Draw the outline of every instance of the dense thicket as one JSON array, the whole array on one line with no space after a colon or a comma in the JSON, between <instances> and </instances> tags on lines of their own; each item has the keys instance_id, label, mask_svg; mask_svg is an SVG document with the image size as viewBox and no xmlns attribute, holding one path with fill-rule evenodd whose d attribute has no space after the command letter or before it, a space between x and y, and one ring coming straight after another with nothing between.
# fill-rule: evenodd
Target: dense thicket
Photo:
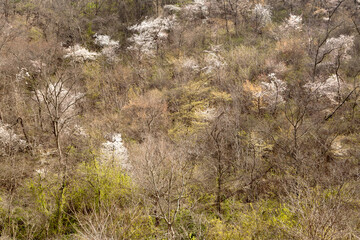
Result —
<instances>
[{"instance_id":1,"label":"dense thicket","mask_svg":"<svg viewBox=\"0 0 360 240\"><path fill-rule=\"evenodd\" d=\"M360 114L358 105L360 93L360 2L356 0L289 0L285 1L223 0L67 0L2 0L0 12L0 239L311 239L360 239Z\"/></svg>"}]
</instances>

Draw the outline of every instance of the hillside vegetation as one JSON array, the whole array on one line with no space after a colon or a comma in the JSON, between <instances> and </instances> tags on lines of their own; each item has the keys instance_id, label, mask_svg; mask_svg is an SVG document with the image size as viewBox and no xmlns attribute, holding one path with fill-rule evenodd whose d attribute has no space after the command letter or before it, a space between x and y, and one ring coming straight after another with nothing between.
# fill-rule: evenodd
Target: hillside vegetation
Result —
<instances>
[{"instance_id":1,"label":"hillside vegetation","mask_svg":"<svg viewBox=\"0 0 360 240\"><path fill-rule=\"evenodd\" d=\"M360 239L360 47L360 1L355 0L57 0L3 0L0 9L0 239L76 239L91 240L140 239L287 239L310 240Z\"/></svg>"}]
</instances>

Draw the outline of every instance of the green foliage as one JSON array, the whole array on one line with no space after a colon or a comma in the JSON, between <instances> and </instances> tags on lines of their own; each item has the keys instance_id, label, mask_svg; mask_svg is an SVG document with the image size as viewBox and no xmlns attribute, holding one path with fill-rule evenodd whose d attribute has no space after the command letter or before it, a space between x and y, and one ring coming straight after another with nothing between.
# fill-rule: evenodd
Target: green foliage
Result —
<instances>
[{"instance_id":1,"label":"green foliage","mask_svg":"<svg viewBox=\"0 0 360 240\"><path fill-rule=\"evenodd\" d=\"M35 197L35 202L39 211L44 214L48 216L51 214L50 211L48 204L49 204L49 199L46 186L43 186L43 184L41 180L41 178L39 175L39 180L34 182L29 182L30 186L29 187L32 192L34 199Z\"/></svg>"},{"instance_id":2,"label":"green foliage","mask_svg":"<svg viewBox=\"0 0 360 240\"><path fill-rule=\"evenodd\" d=\"M31 41L38 41L42 39L43 38L43 34L40 29L36 27L32 27L29 31L29 37Z\"/></svg>"},{"instance_id":3,"label":"green foliage","mask_svg":"<svg viewBox=\"0 0 360 240\"><path fill-rule=\"evenodd\" d=\"M267 238L276 239L286 239L288 235L282 230L286 227L297 227L296 218L287 207L273 200L268 200L264 201L261 201L255 204L245 204L240 202L228 201L223 204L225 215L222 219L214 218L209 221L209 229L206 236L210 239L269 239Z\"/></svg>"},{"instance_id":4,"label":"green foliage","mask_svg":"<svg viewBox=\"0 0 360 240\"><path fill-rule=\"evenodd\" d=\"M101 88L101 75L100 77L101 71L101 66L97 63L88 63L83 66L83 73L85 77L85 82L87 90L87 95L91 100L98 101L101 93L100 94Z\"/></svg>"},{"instance_id":5,"label":"green foliage","mask_svg":"<svg viewBox=\"0 0 360 240\"><path fill-rule=\"evenodd\" d=\"M273 15L273 21L276 23L280 23L285 20L288 15L288 10L286 9L280 9L282 10L275 11Z\"/></svg>"},{"instance_id":6,"label":"green foliage","mask_svg":"<svg viewBox=\"0 0 360 240\"><path fill-rule=\"evenodd\" d=\"M214 106L215 107L223 103L231 102L231 97L228 93L220 91L210 85L208 81L204 80L190 82L178 89L174 89L171 93L169 107L173 112L171 116L173 120L174 124L173 128L169 130L169 135L174 137L175 139L179 137L193 134L207 126L207 121L198 113ZM176 106L173 110L172 108Z\"/></svg>"},{"instance_id":7,"label":"green foliage","mask_svg":"<svg viewBox=\"0 0 360 240\"><path fill-rule=\"evenodd\" d=\"M68 202L68 207L75 216L73 220L78 227L80 233L85 234L94 231L89 224L95 224L96 228L104 227L103 231L119 238L132 239L137 239L150 238L155 232L152 219L144 215L144 208L140 205L132 205L132 196L136 190L133 188L130 178L124 173L120 167L95 161L81 164L76 175L80 177L72 185L73 187L69 190L71 196ZM99 223L94 219L102 219ZM99 234L96 231L92 234Z\"/></svg>"},{"instance_id":8,"label":"green foliage","mask_svg":"<svg viewBox=\"0 0 360 240\"><path fill-rule=\"evenodd\" d=\"M179 230L178 234L184 239L195 240L199 239L203 239L207 227L205 223L206 220L204 216L199 215L187 209L183 209L178 213L175 224L176 226Z\"/></svg>"},{"instance_id":9,"label":"green foliage","mask_svg":"<svg viewBox=\"0 0 360 240\"><path fill-rule=\"evenodd\" d=\"M240 234L236 229L234 226L225 223L221 220L216 218L209 221L209 229L207 233L207 239L214 239L225 240L236 239L240 239Z\"/></svg>"},{"instance_id":10,"label":"green foliage","mask_svg":"<svg viewBox=\"0 0 360 240\"><path fill-rule=\"evenodd\" d=\"M93 37L95 33L93 30L93 26L92 22L89 22L87 25L86 33L85 38L86 45L91 46L92 46L93 42Z\"/></svg>"},{"instance_id":11,"label":"green foliage","mask_svg":"<svg viewBox=\"0 0 360 240\"><path fill-rule=\"evenodd\" d=\"M100 163L96 160L89 163L83 163L80 165L76 175L80 177L72 184L72 188L70 189L71 203L74 206L85 208L95 206L98 208L104 205L108 205L115 204L121 206L125 205L131 191L131 182L129 177L125 175L119 166L114 166L104 163Z\"/></svg>"}]
</instances>

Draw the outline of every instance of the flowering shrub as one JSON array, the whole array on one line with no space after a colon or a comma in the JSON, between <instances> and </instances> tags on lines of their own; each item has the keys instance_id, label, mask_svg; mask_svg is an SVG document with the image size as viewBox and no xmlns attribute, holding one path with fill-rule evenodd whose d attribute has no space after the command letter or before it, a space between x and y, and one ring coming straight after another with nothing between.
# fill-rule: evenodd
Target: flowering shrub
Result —
<instances>
[{"instance_id":1,"label":"flowering shrub","mask_svg":"<svg viewBox=\"0 0 360 240\"><path fill-rule=\"evenodd\" d=\"M50 83L45 90L39 90L35 92L39 97L42 102L46 104L48 110L48 114L52 116L57 117L60 125L65 125L76 113L76 103L85 96L83 95L85 94L76 92L72 89L68 89L64 87L62 81L55 84Z\"/></svg>"},{"instance_id":2,"label":"flowering shrub","mask_svg":"<svg viewBox=\"0 0 360 240\"><path fill-rule=\"evenodd\" d=\"M183 16L188 20L206 19L209 14L209 8L208 10L207 2L204 0L195 0L194 2L186 5L183 9Z\"/></svg>"},{"instance_id":3,"label":"flowering shrub","mask_svg":"<svg viewBox=\"0 0 360 240\"><path fill-rule=\"evenodd\" d=\"M128 154L127 150L123 144L121 134L117 133L112 136L110 140L102 144L101 153L101 159L106 162L111 162L115 164L120 164L124 169L128 169L131 167L130 166L127 162L128 158Z\"/></svg>"},{"instance_id":4,"label":"flowering shrub","mask_svg":"<svg viewBox=\"0 0 360 240\"><path fill-rule=\"evenodd\" d=\"M10 151L18 151L22 149L26 146L26 142L20 138L17 134L15 134L8 124L4 124L1 120L0 123L0 156L8 154L10 149Z\"/></svg>"},{"instance_id":5,"label":"flowering shrub","mask_svg":"<svg viewBox=\"0 0 360 240\"><path fill-rule=\"evenodd\" d=\"M335 104L337 103L340 96L339 95L344 88L345 88L345 84L339 79L337 75L333 74L324 82L311 82L307 83L304 87L310 91L311 93L315 94L320 97L324 97L330 100L330 103L334 103Z\"/></svg>"},{"instance_id":6,"label":"flowering shrub","mask_svg":"<svg viewBox=\"0 0 360 240\"><path fill-rule=\"evenodd\" d=\"M331 59L335 59L338 58L346 60L351 58L350 53L350 52L354 45L354 36L342 35L338 37L329 38L324 45L320 48L320 52L322 56L327 55L329 55Z\"/></svg>"},{"instance_id":7,"label":"flowering shrub","mask_svg":"<svg viewBox=\"0 0 360 240\"><path fill-rule=\"evenodd\" d=\"M252 16L255 21L256 21L256 25L261 28L262 27L263 27L269 23L271 23L271 20L272 14L269 6L258 3L259 4L256 4L252 11Z\"/></svg>"},{"instance_id":8,"label":"flowering shrub","mask_svg":"<svg viewBox=\"0 0 360 240\"><path fill-rule=\"evenodd\" d=\"M180 12L182 9L180 7L173 5L166 5L163 7L164 15L166 16L174 14Z\"/></svg>"},{"instance_id":9,"label":"flowering shrub","mask_svg":"<svg viewBox=\"0 0 360 240\"><path fill-rule=\"evenodd\" d=\"M30 75L27 69L25 68L21 68L18 74L16 74L16 79L17 81L21 81L30 77Z\"/></svg>"},{"instance_id":10,"label":"flowering shrub","mask_svg":"<svg viewBox=\"0 0 360 240\"><path fill-rule=\"evenodd\" d=\"M214 108L207 108L203 110L197 110L195 113L198 118L199 116L199 120L210 121L214 120L216 116L217 110Z\"/></svg>"},{"instance_id":11,"label":"flowering shrub","mask_svg":"<svg viewBox=\"0 0 360 240\"><path fill-rule=\"evenodd\" d=\"M220 50L220 45L213 45L215 46L211 46L211 50L206 50L205 53L206 53L205 57L205 61L206 65L203 69L204 70L209 74L217 71L225 67L226 65L226 63L222 56L219 54Z\"/></svg>"},{"instance_id":12,"label":"flowering shrub","mask_svg":"<svg viewBox=\"0 0 360 240\"><path fill-rule=\"evenodd\" d=\"M287 86L285 82L277 78L274 73L272 73L268 75L270 81L269 83L265 82L261 82L261 91L255 95L258 95L256 96L262 98L264 102L271 106L274 105L276 106L277 104L285 102L284 101L283 96L282 96L285 91Z\"/></svg>"},{"instance_id":13,"label":"flowering shrub","mask_svg":"<svg viewBox=\"0 0 360 240\"><path fill-rule=\"evenodd\" d=\"M302 29L302 18L303 17L291 14L290 14L289 18L282 24L281 29L284 32L301 31Z\"/></svg>"},{"instance_id":14,"label":"flowering shrub","mask_svg":"<svg viewBox=\"0 0 360 240\"><path fill-rule=\"evenodd\" d=\"M159 47L159 45L165 42L168 38L170 32L176 28L178 22L175 15L177 13L181 13L181 16L186 20L191 21L201 19L206 19L209 14L208 2L204 0L196 0L193 2L188 4L181 8L173 5L164 5L164 13L162 17L152 18L146 19L139 24L135 24L128 29L136 33L128 39L132 45L127 49L139 54L140 58L143 57L149 57L154 56Z\"/></svg>"},{"instance_id":15,"label":"flowering shrub","mask_svg":"<svg viewBox=\"0 0 360 240\"><path fill-rule=\"evenodd\" d=\"M160 44L168 39L168 35L171 30L174 26L176 22L175 16L170 16L168 17L160 17L153 19L147 19L139 24L134 25L129 28L129 30L136 32L133 36L128 39L132 44L128 49L137 53L141 56L153 56L158 48Z\"/></svg>"},{"instance_id":16,"label":"flowering shrub","mask_svg":"<svg viewBox=\"0 0 360 240\"><path fill-rule=\"evenodd\" d=\"M67 54L63 57L66 58L71 58L76 61L81 62L88 60L95 60L96 58L99 54L95 52L91 52L85 48L77 44L75 45L70 47L66 49Z\"/></svg>"},{"instance_id":17,"label":"flowering shrub","mask_svg":"<svg viewBox=\"0 0 360 240\"><path fill-rule=\"evenodd\" d=\"M95 38L95 42L94 40L95 44L96 44L103 47L107 47L111 46L113 47L117 47L119 46L119 42L117 41L111 40L110 36L104 35L95 34L94 36Z\"/></svg>"},{"instance_id":18,"label":"flowering shrub","mask_svg":"<svg viewBox=\"0 0 360 240\"><path fill-rule=\"evenodd\" d=\"M98 46L102 47L101 53L109 59L109 60L114 61L116 60L116 50L119 46L119 42L117 41L111 40L110 36L104 35L95 34L94 37L95 37L95 41L94 41Z\"/></svg>"},{"instance_id":19,"label":"flowering shrub","mask_svg":"<svg viewBox=\"0 0 360 240\"><path fill-rule=\"evenodd\" d=\"M189 70L194 72L198 72L200 69L200 68L196 60L192 58L187 58L183 60L182 64L182 68L185 70Z\"/></svg>"}]
</instances>

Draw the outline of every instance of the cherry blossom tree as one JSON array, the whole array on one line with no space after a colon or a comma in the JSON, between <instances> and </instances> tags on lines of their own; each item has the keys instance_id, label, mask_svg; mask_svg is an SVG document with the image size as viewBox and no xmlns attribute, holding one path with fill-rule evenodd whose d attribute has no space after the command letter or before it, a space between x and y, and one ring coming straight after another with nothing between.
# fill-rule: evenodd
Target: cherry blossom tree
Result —
<instances>
[{"instance_id":1,"label":"cherry blossom tree","mask_svg":"<svg viewBox=\"0 0 360 240\"><path fill-rule=\"evenodd\" d=\"M340 7L346 0L332 0L328 2L328 9L324 11L326 16L324 19L326 23L325 30L323 34L318 38L313 38L314 44L314 58L312 79L314 82L317 76L317 72L318 66L325 62L330 58L330 64L336 58L336 68L339 69L342 61L344 57L347 58L347 53L350 47L351 49L354 41L352 36L341 35L337 38L333 37L331 39L331 34L341 25L334 25L333 22L334 18L339 11ZM342 48L344 50L337 51ZM329 55L329 58L326 57Z\"/></svg>"},{"instance_id":2,"label":"cherry blossom tree","mask_svg":"<svg viewBox=\"0 0 360 240\"><path fill-rule=\"evenodd\" d=\"M341 94L347 87L347 86L340 78L340 77L335 74L333 74L323 82L318 81L316 82L311 82L307 83L304 87L309 90L313 95L314 93L317 97L324 98L325 98L329 100L331 104L337 104L341 98Z\"/></svg>"},{"instance_id":3,"label":"cherry blossom tree","mask_svg":"<svg viewBox=\"0 0 360 240\"><path fill-rule=\"evenodd\" d=\"M195 0L195 1L186 5L183 9L183 15L188 21L199 20L199 19L202 20L207 18L209 14L209 12L208 1L204 0Z\"/></svg>"},{"instance_id":4,"label":"cherry blossom tree","mask_svg":"<svg viewBox=\"0 0 360 240\"><path fill-rule=\"evenodd\" d=\"M116 59L116 51L119 47L119 42L111 39L110 36L106 35L102 35L96 34L94 35L95 39L94 42L99 46L102 48L101 51L102 54L107 57L107 59L111 61L115 61Z\"/></svg>"},{"instance_id":5,"label":"cherry blossom tree","mask_svg":"<svg viewBox=\"0 0 360 240\"><path fill-rule=\"evenodd\" d=\"M182 10L182 8L175 5L166 5L163 7L164 15L165 16L167 16L172 15L178 13Z\"/></svg>"},{"instance_id":6,"label":"cherry blossom tree","mask_svg":"<svg viewBox=\"0 0 360 240\"><path fill-rule=\"evenodd\" d=\"M205 61L206 65L203 69L207 74L215 73L222 69L227 65L223 57L220 55L221 47L220 45L213 45L210 50L205 50Z\"/></svg>"},{"instance_id":7,"label":"cherry blossom tree","mask_svg":"<svg viewBox=\"0 0 360 240\"><path fill-rule=\"evenodd\" d=\"M64 130L79 113L80 111L77 105L85 95L79 91L76 86L76 79L74 75L63 72L59 72L53 76L48 76L41 82L34 82L32 88L35 90L33 91L40 108L45 108L45 112L52 128L52 132L54 137L59 158L59 177L61 178L61 182L58 193L57 200L56 229L59 233L61 229L63 214L64 200L65 196L64 195L67 185L68 172L67 157L64 157L62 151L62 138L64 134Z\"/></svg>"},{"instance_id":8,"label":"cherry blossom tree","mask_svg":"<svg viewBox=\"0 0 360 240\"><path fill-rule=\"evenodd\" d=\"M4 124L0 119L0 156L9 154L10 152L15 151L15 152L25 148L26 146L26 141L21 139L19 135L18 135L12 130L10 125L6 124Z\"/></svg>"},{"instance_id":9,"label":"cherry blossom tree","mask_svg":"<svg viewBox=\"0 0 360 240\"><path fill-rule=\"evenodd\" d=\"M200 67L197 61L193 58L187 58L182 61L182 65L181 67L185 70L189 71L198 72L200 69Z\"/></svg>"},{"instance_id":10,"label":"cherry blossom tree","mask_svg":"<svg viewBox=\"0 0 360 240\"><path fill-rule=\"evenodd\" d=\"M290 14L289 18L287 18L285 22L280 26L280 29L282 33L287 34L295 32L299 32L301 31L303 26L302 25L302 16L298 16L296 15Z\"/></svg>"},{"instance_id":11,"label":"cherry blossom tree","mask_svg":"<svg viewBox=\"0 0 360 240\"><path fill-rule=\"evenodd\" d=\"M74 61L81 62L88 60L95 60L98 55L99 57L99 54L95 52L91 52L78 44L75 45L70 47L66 49L65 49L67 53L64 57L65 58L70 58L74 60Z\"/></svg>"},{"instance_id":12,"label":"cherry blossom tree","mask_svg":"<svg viewBox=\"0 0 360 240\"><path fill-rule=\"evenodd\" d=\"M176 24L176 16L167 16L169 17L164 17L150 18L145 20L138 24L129 27L129 30L135 32L132 37L128 39L131 44L131 46L127 49L136 53L140 59L144 57L149 57L153 56L158 52L160 45L168 39L169 33L174 27Z\"/></svg>"},{"instance_id":13,"label":"cherry blossom tree","mask_svg":"<svg viewBox=\"0 0 360 240\"><path fill-rule=\"evenodd\" d=\"M354 46L354 36L345 35L341 35L338 37L334 37L327 39L326 43L324 45L320 50L320 52L321 58L325 58L327 55L331 59L335 59L339 58L344 59L342 60L351 58L350 53L350 52Z\"/></svg>"},{"instance_id":14,"label":"cherry blossom tree","mask_svg":"<svg viewBox=\"0 0 360 240\"><path fill-rule=\"evenodd\" d=\"M79 102L85 95L76 89L76 82L72 76L67 76L64 74L59 74L52 78L45 81L44 80L44 84L34 85L35 89L34 94L36 98L43 107L49 118L53 129L53 134L55 138L58 151L61 163L62 159L62 150L60 138L61 138L61 134L75 116L79 115L79 110L76 106Z\"/></svg>"},{"instance_id":15,"label":"cherry blossom tree","mask_svg":"<svg viewBox=\"0 0 360 240\"><path fill-rule=\"evenodd\" d=\"M264 27L268 24L271 23L272 13L269 6L259 3L255 5L255 6L252 10L252 17L255 22L255 27L258 31L259 30Z\"/></svg>"},{"instance_id":16,"label":"cherry blossom tree","mask_svg":"<svg viewBox=\"0 0 360 240\"><path fill-rule=\"evenodd\" d=\"M287 84L283 81L277 78L275 74L273 73L272 73L268 75L270 82L261 82L261 91L255 95L257 96L257 97L262 99L268 106L272 107L274 112L276 111L277 105L282 103L284 102L283 95L287 88Z\"/></svg>"},{"instance_id":17,"label":"cherry blossom tree","mask_svg":"<svg viewBox=\"0 0 360 240\"><path fill-rule=\"evenodd\" d=\"M132 168L128 162L128 152L124 145L123 146L123 141L120 133L115 133L110 139L110 140L102 144L101 153L101 161L107 162L116 165L120 165L123 169L128 170Z\"/></svg>"}]
</instances>

